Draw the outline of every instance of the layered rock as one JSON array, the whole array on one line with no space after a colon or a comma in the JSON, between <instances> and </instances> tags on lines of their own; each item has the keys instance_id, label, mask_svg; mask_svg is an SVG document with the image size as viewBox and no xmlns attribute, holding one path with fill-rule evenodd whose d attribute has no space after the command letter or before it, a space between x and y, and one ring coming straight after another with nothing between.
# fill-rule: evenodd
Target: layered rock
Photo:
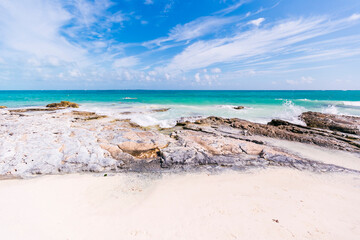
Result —
<instances>
[{"instance_id":1,"label":"layered rock","mask_svg":"<svg viewBox=\"0 0 360 240\"><path fill-rule=\"evenodd\" d=\"M227 126L231 129L237 129L239 134L246 136L259 135L274 138L306 143L314 144L325 147L353 152L360 152L360 139L357 135L341 133L319 129L315 129L310 127L293 124L282 120L274 120L267 124L261 124L239 119L227 119L216 117L210 117L195 122L196 125L205 125L215 127ZM187 126L193 126L195 124L188 123Z\"/></svg>"},{"instance_id":2,"label":"layered rock","mask_svg":"<svg viewBox=\"0 0 360 240\"><path fill-rule=\"evenodd\" d=\"M360 117L349 116L329 114L325 114L316 112L306 112L301 114L300 118L305 122L307 126L314 128L328 129L333 131L337 131L345 133L360 135Z\"/></svg>"},{"instance_id":3,"label":"layered rock","mask_svg":"<svg viewBox=\"0 0 360 240\"><path fill-rule=\"evenodd\" d=\"M274 120L267 124L254 123L239 119L228 119L216 117L210 117L203 119L198 119L194 122L182 121L173 129L144 128L127 120L119 120L109 117L105 118L93 112L75 111L67 112L55 111L50 114L36 113L29 113L24 117L4 111L0 116L0 139L0 175L7 176L24 176L34 174L50 174L62 172L70 172L89 171L93 172L126 171L169 171L177 169L185 170L202 168L209 169L219 169L223 168L246 169L250 167L257 167L280 166L312 171L355 171L338 166L310 160L289 152L285 149L269 144L263 136L268 137L318 145L333 149L337 149L360 153L359 135L298 125L280 120Z\"/></svg>"}]
</instances>

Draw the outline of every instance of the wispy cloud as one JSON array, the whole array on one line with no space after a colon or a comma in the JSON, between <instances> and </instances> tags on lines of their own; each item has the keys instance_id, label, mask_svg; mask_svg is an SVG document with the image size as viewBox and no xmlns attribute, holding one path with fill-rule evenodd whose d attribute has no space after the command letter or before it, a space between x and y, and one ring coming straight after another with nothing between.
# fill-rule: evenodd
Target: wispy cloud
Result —
<instances>
[{"instance_id":1,"label":"wispy cloud","mask_svg":"<svg viewBox=\"0 0 360 240\"><path fill-rule=\"evenodd\" d=\"M169 35L166 37L164 37L147 42L144 43L145 46L151 47L155 46L159 46L165 43L173 41L177 42L182 41L187 41L195 39L204 36L208 34L214 33L221 28L226 25L239 21L240 17L226 17L210 16L202 17L188 23L181 25L180 24L171 29Z\"/></svg>"},{"instance_id":2,"label":"wispy cloud","mask_svg":"<svg viewBox=\"0 0 360 240\"><path fill-rule=\"evenodd\" d=\"M228 14L236 10L248 2L250 2L250 0L243 0L236 2L237 3L231 5L228 7L217 12L215 13L218 14Z\"/></svg>"},{"instance_id":3,"label":"wispy cloud","mask_svg":"<svg viewBox=\"0 0 360 240\"><path fill-rule=\"evenodd\" d=\"M266 57L274 60L275 57L283 56L290 57L289 54L306 40L332 33L350 26L349 18L345 18L334 21L330 21L325 17L318 17L316 18L304 18L296 20L285 20L274 23L271 27L267 27L259 29L252 29L235 33L232 37L219 38L206 41L199 41L192 44L179 54L176 55L166 67L168 69L186 71L208 67L214 64L225 63L239 63L253 59ZM293 57L299 57L299 55L293 55ZM318 41L314 40L315 44Z\"/></svg>"},{"instance_id":4,"label":"wispy cloud","mask_svg":"<svg viewBox=\"0 0 360 240\"><path fill-rule=\"evenodd\" d=\"M265 18L257 18L259 19L252 20L247 23L250 24L257 26L258 27L259 27L261 23L265 21Z\"/></svg>"},{"instance_id":5,"label":"wispy cloud","mask_svg":"<svg viewBox=\"0 0 360 240\"><path fill-rule=\"evenodd\" d=\"M145 0L144 3L145 5L149 5L154 4L153 0Z\"/></svg>"}]
</instances>

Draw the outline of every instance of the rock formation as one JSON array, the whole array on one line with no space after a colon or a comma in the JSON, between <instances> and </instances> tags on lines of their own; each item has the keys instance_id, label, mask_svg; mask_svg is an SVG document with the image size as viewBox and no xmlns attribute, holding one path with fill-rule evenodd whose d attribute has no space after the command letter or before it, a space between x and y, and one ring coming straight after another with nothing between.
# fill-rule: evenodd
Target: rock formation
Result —
<instances>
[{"instance_id":1,"label":"rock formation","mask_svg":"<svg viewBox=\"0 0 360 240\"><path fill-rule=\"evenodd\" d=\"M316 112L306 112L301 114L300 118L310 127L315 128L327 129L340 132L353 134L360 135L360 117L349 116L329 114L325 114Z\"/></svg>"},{"instance_id":2,"label":"rock formation","mask_svg":"<svg viewBox=\"0 0 360 240\"><path fill-rule=\"evenodd\" d=\"M67 101L62 101L59 103L52 103L47 105L46 107L53 108L69 108L67 107L74 108L79 108L79 105L76 103L71 102Z\"/></svg>"},{"instance_id":3,"label":"rock formation","mask_svg":"<svg viewBox=\"0 0 360 240\"><path fill-rule=\"evenodd\" d=\"M87 171L93 172L144 171L156 172L169 171L202 169L215 170L224 168L245 169L252 167L258 167L279 166L319 172L338 171L358 172L338 165L333 165L308 159L290 152L283 148L274 146L268 140L274 138L322 146L331 149L336 149L358 154L360 153L360 138L356 130L359 126L358 118L310 113L305 113L301 116L309 126L296 125L282 120L274 120L267 124L260 124L234 118L230 119L215 117L200 119L195 118L193 122L180 120L177 126L171 129L145 128L126 120L119 120L97 114L93 112L75 111L70 112L54 111L49 114L28 112L25 116L6 110L0 115L0 137L2 141L0 145L0 176L26 176L34 174L48 174ZM342 124L345 126L333 128L333 124ZM28 109L16 109L20 113ZM332 119L329 123L323 119ZM316 124L316 128L310 127Z\"/></svg>"}]
</instances>

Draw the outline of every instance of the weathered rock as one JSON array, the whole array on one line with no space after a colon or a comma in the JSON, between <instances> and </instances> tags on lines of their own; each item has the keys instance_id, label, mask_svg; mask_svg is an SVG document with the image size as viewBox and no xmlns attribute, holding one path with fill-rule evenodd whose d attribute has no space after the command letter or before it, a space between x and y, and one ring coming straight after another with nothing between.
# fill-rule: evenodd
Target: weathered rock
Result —
<instances>
[{"instance_id":1,"label":"weathered rock","mask_svg":"<svg viewBox=\"0 0 360 240\"><path fill-rule=\"evenodd\" d=\"M134 159L131 155L123 152L118 146L107 143L100 143L100 147L105 150L109 152L112 158L117 159L115 160L120 160L124 162L126 162L133 161Z\"/></svg>"},{"instance_id":2,"label":"weathered rock","mask_svg":"<svg viewBox=\"0 0 360 240\"><path fill-rule=\"evenodd\" d=\"M237 106L233 108L236 110L241 110L246 108L243 106Z\"/></svg>"},{"instance_id":3,"label":"weathered rock","mask_svg":"<svg viewBox=\"0 0 360 240\"><path fill-rule=\"evenodd\" d=\"M117 145L124 152L128 153L133 156L140 159L147 159L156 158L158 155L159 149L155 144L151 143L143 143L133 142L127 141L129 142L123 142Z\"/></svg>"},{"instance_id":4,"label":"weathered rock","mask_svg":"<svg viewBox=\"0 0 360 240\"><path fill-rule=\"evenodd\" d=\"M62 101L59 103L52 103L47 105L46 107L54 108L55 107L72 108L79 108L79 105L76 103L71 102L67 101Z\"/></svg>"},{"instance_id":5,"label":"weathered rock","mask_svg":"<svg viewBox=\"0 0 360 240\"><path fill-rule=\"evenodd\" d=\"M0 109L4 109L8 107L5 106L0 106Z\"/></svg>"},{"instance_id":6,"label":"weathered rock","mask_svg":"<svg viewBox=\"0 0 360 240\"><path fill-rule=\"evenodd\" d=\"M93 172L124 171L169 171L199 169L222 169L222 167L237 169L246 169L250 167L259 167L263 168L269 166L288 167L311 171L350 171L339 166L331 165L309 160L290 152L284 148L272 146L265 138L258 136L265 136L319 145L334 149L340 149L359 153L360 139L357 135L336 132L326 129L315 129L307 126L297 125L280 120L274 120L267 124L260 124L238 119L230 119L211 117L193 122L183 121L182 125L165 131L155 128L145 128L133 123L129 120L120 120L108 118L101 121L83 121L98 115L96 113L80 111L25 114L28 117L20 117L16 114L10 114L6 111L0 114L0 136L3 140L0 145L0 175L22 176L29 174L49 174L63 172L70 172L89 171ZM46 108L47 111L59 108Z\"/></svg>"},{"instance_id":7,"label":"weathered rock","mask_svg":"<svg viewBox=\"0 0 360 240\"><path fill-rule=\"evenodd\" d=\"M315 112L306 112L301 114L300 118L305 122L307 126L314 128L328 129L333 131L337 131L345 133L360 135L360 117L348 116L341 115L327 114Z\"/></svg>"},{"instance_id":8,"label":"weathered rock","mask_svg":"<svg viewBox=\"0 0 360 240\"><path fill-rule=\"evenodd\" d=\"M80 120L79 119L87 121L91 120L95 120L105 118L108 116L104 115L99 115L93 112L79 111L73 111L72 114L76 116L80 116L79 117L75 117L76 120Z\"/></svg>"},{"instance_id":9,"label":"weathered rock","mask_svg":"<svg viewBox=\"0 0 360 240\"><path fill-rule=\"evenodd\" d=\"M338 133L326 130L316 129L290 123L280 120L275 120L267 124L263 124L255 123L244 120L233 118L235 119L228 119L217 117L208 117L208 118L196 121L195 124L200 125L204 125L216 127L226 126L241 130L241 135L248 136L257 135L293 141L314 144L321 146L326 147L354 152L360 152L360 138L355 135L345 135L347 134L339 135ZM187 122L183 128L186 128L193 123Z\"/></svg>"}]
</instances>

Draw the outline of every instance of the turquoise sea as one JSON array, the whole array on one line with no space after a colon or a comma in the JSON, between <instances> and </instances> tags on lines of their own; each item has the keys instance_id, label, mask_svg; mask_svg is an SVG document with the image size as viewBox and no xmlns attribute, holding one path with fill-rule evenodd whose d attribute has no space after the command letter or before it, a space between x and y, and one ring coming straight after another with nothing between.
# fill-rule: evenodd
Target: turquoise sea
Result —
<instances>
[{"instance_id":1,"label":"turquoise sea","mask_svg":"<svg viewBox=\"0 0 360 240\"><path fill-rule=\"evenodd\" d=\"M297 116L306 111L317 111L326 113L341 114L360 116L360 91L190 91L170 90L166 91L146 90L131 90L83 91L69 90L67 91L0 91L0 105L4 105L10 108L44 106L49 103L65 100L71 101L81 104L81 109L94 111L122 118L129 118L142 125L148 125L159 124L163 126L172 126L180 117L191 118L203 117L212 115L224 117L236 117L264 123L274 118L278 118L297 123L301 123ZM157 113L151 111L158 108L171 108L166 112ZM245 110L236 110L232 108L239 105L246 106Z\"/></svg>"}]
</instances>

